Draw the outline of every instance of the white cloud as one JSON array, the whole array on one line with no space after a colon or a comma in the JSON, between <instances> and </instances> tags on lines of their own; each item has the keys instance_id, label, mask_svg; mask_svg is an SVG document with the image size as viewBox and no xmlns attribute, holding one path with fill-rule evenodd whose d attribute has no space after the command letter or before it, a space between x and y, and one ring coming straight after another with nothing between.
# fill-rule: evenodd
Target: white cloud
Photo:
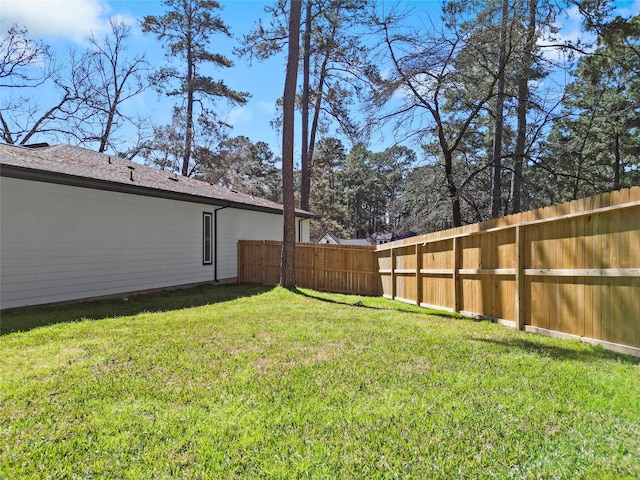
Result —
<instances>
[{"instance_id":1,"label":"white cloud","mask_svg":"<svg viewBox=\"0 0 640 480\"><path fill-rule=\"evenodd\" d=\"M253 114L248 108L244 107L235 107L229 112L227 116L226 121L233 126L236 126L241 123L246 123L252 120Z\"/></svg>"},{"instance_id":2,"label":"white cloud","mask_svg":"<svg viewBox=\"0 0 640 480\"><path fill-rule=\"evenodd\" d=\"M592 44L592 49L596 39L594 32L583 32L582 25L583 18L577 6L574 6L567 9L558 21L556 25L559 29L559 33L555 34L552 42L549 41L549 32L544 32L543 38L541 42L542 45L550 43L558 44L569 43L575 45L579 45L586 50L590 50L585 46ZM611 14L612 18L616 16L631 17L640 14L640 0L618 0L613 3L614 9ZM561 60L564 56L560 48L547 48L544 50L545 58L554 61Z\"/></svg>"},{"instance_id":3,"label":"white cloud","mask_svg":"<svg viewBox=\"0 0 640 480\"><path fill-rule=\"evenodd\" d=\"M563 62L566 58L566 54L560 46L564 44L570 44L576 46L580 45L581 48L587 50L586 45L594 42L595 38L591 33L583 32L581 26L582 17L579 11L578 7L571 7L562 13L555 24L559 31L553 34L545 29L538 41L539 45L543 46L543 57L552 62Z\"/></svg>"},{"instance_id":4,"label":"white cloud","mask_svg":"<svg viewBox=\"0 0 640 480\"><path fill-rule=\"evenodd\" d=\"M568 9L566 13L566 19L561 19L560 38L575 43L581 40L582 36L581 27L582 17L577 6L573 6Z\"/></svg>"},{"instance_id":5,"label":"white cloud","mask_svg":"<svg viewBox=\"0 0 640 480\"><path fill-rule=\"evenodd\" d=\"M91 32L98 35L104 31L108 25L106 18L109 12L109 8L105 0L2 0L1 12L2 24L2 29L6 31L12 24L27 28L31 36L44 37L54 36L80 42Z\"/></svg>"}]
</instances>

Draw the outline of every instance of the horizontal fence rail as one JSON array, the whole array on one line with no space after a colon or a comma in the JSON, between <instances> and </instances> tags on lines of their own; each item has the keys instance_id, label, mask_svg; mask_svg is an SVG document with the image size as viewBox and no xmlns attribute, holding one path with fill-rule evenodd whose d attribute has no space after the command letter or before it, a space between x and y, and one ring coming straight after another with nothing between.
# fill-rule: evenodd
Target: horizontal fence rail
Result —
<instances>
[{"instance_id":1,"label":"horizontal fence rail","mask_svg":"<svg viewBox=\"0 0 640 480\"><path fill-rule=\"evenodd\" d=\"M296 243L295 250L296 284L300 287L323 291L352 294L376 296L381 294L381 289L374 246L359 246L333 245L306 243ZM238 246L238 280L242 282L275 285L279 284L282 242L274 241L239 241Z\"/></svg>"},{"instance_id":2,"label":"horizontal fence rail","mask_svg":"<svg viewBox=\"0 0 640 480\"><path fill-rule=\"evenodd\" d=\"M296 281L299 286L318 290L365 295L378 295L422 306L454 311L470 317L487 318L520 329L571 338L579 338L618 351L640 356L640 186L448 230L405 239L376 247L296 243ZM275 285L279 282L281 242L263 241L241 241L238 245L238 281Z\"/></svg>"},{"instance_id":3,"label":"horizontal fence rail","mask_svg":"<svg viewBox=\"0 0 640 480\"><path fill-rule=\"evenodd\" d=\"M377 256L384 296L420 305L448 309L471 317L488 318L522 329L563 336L589 339L613 349L636 355L640 355L640 186L527 212L482 223L410 238L378 247Z\"/></svg>"}]
</instances>

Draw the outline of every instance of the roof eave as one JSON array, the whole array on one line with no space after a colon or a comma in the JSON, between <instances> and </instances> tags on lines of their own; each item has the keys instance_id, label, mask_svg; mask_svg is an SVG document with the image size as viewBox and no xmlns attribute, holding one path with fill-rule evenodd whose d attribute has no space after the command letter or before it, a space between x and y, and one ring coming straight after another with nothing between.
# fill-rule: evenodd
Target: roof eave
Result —
<instances>
[{"instance_id":1,"label":"roof eave","mask_svg":"<svg viewBox=\"0 0 640 480\"><path fill-rule=\"evenodd\" d=\"M279 214L283 214L282 208L275 208L198 195L155 188L134 184L127 184L105 180L86 177L7 164L1 164L0 169L0 176L49 183L116 192L182 201L220 206L225 206L238 209ZM321 218L313 213L296 209L296 216L304 218Z\"/></svg>"}]
</instances>

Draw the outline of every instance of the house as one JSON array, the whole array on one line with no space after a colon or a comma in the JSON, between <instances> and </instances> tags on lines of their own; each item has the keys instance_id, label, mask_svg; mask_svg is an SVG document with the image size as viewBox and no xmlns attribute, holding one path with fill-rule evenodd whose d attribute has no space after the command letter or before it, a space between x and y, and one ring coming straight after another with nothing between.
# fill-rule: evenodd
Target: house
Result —
<instances>
[{"instance_id":1,"label":"house","mask_svg":"<svg viewBox=\"0 0 640 480\"><path fill-rule=\"evenodd\" d=\"M283 233L283 207L279 204L118 158L67 145L24 147L0 144L0 309L123 294L199 283L234 281L237 277L237 240L281 240ZM309 241L309 225L312 213L296 210L297 240Z\"/></svg>"},{"instance_id":2,"label":"house","mask_svg":"<svg viewBox=\"0 0 640 480\"><path fill-rule=\"evenodd\" d=\"M375 245L379 245L403 239L412 237L417 235L417 233L412 231L394 232L382 231L373 233L371 237L371 243Z\"/></svg>"},{"instance_id":3,"label":"house","mask_svg":"<svg viewBox=\"0 0 640 480\"><path fill-rule=\"evenodd\" d=\"M398 232L378 231L380 232L374 232L371 236L366 239L342 239L330 232L326 233L323 237L319 239L317 243L324 244L356 245L361 246L378 245L418 235L414 231Z\"/></svg>"},{"instance_id":4,"label":"house","mask_svg":"<svg viewBox=\"0 0 640 480\"><path fill-rule=\"evenodd\" d=\"M335 235L329 232L327 232L323 237L319 239L317 243L322 244L329 244L333 245L340 244L340 239Z\"/></svg>"},{"instance_id":5,"label":"house","mask_svg":"<svg viewBox=\"0 0 640 480\"><path fill-rule=\"evenodd\" d=\"M323 237L319 239L317 243L322 244L328 244L335 245L339 244L344 245L369 246L372 243L367 239L343 239L339 238L331 232L327 232Z\"/></svg>"}]
</instances>

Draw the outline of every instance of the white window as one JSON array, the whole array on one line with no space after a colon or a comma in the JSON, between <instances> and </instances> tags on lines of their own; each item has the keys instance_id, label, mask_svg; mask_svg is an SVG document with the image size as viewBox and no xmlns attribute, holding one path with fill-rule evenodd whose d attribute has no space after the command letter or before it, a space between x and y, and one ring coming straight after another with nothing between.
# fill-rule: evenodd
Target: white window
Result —
<instances>
[{"instance_id":1,"label":"white window","mask_svg":"<svg viewBox=\"0 0 640 480\"><path fill-rule=\"evenodd\" d=\"M213 215L209 212L203 212L203 264L208 265L212 264L212 248L213 244L212 235L212 219Z\"/></svg>"}]
</instances>

